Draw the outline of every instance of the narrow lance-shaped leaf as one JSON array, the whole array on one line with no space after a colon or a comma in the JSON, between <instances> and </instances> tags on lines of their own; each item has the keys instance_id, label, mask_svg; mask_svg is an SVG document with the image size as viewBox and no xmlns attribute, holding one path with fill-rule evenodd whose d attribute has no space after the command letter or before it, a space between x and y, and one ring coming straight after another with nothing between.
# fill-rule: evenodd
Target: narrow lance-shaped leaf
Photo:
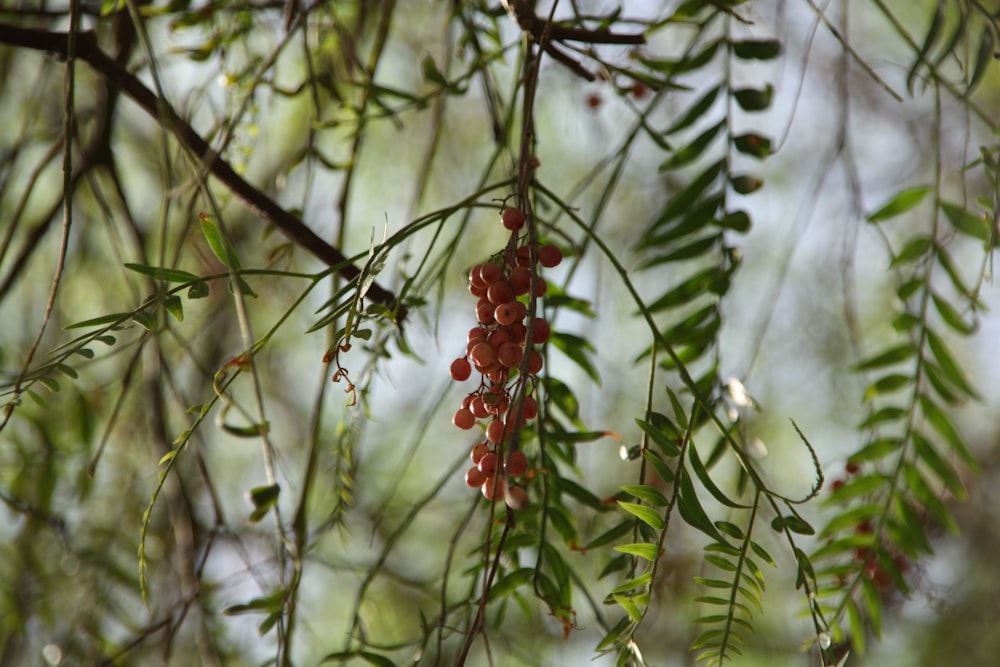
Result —
<instances>
[{"instance_id":1,"label":"narrow lance-shaped leaf","mask_svg":"<svg viewBox=\"0 0 1000 667\"><path fill-rule=\"evenodd\" d=\"M241 267L237 256L235 250L223 234L216 221L212 218L204 214L200 215L202 232L210 248L222 264L231 269L238 271Z\"/></svg>"},{"instance_id":2,"label":"narrow lance-shaped leaf","mask_svg":"<svg viewBox=\"0 0 1000 667\"><path fill-rule=\"evenodd\" d=\"M148 276L157 280L180 283L195 282L200 280L199 276L181 270L130 263L125 263L124 266L130 270Z\"/></svg>"},{"instance_id":3,"label":"narrow lance-shaped leaf","mask_svg":"<svg viewBox=\"0 0 1000 667\"><path fill-rule=\"evenodd\" d=\"M893 218L915 207L920 203L930 190L929 186L920 186L901 191L884 205L868 216L867 220L871 223L876 223Z\"/></svg>"}]
</instances>

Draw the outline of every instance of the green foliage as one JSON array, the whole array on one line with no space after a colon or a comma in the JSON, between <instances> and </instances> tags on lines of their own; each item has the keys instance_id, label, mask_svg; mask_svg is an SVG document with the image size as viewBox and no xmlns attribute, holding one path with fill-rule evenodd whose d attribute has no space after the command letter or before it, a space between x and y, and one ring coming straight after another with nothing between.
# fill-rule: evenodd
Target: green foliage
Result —
<instances>
[{"instance_id":1,"label":"green foliage","mask_svg":"<svg viewBox=\"0 0 1000 667\"><path fill-rule=\"evenodd\" d=\"M929 171L914 170L875 206L850 213L883 251L886 287L864 285L883 307L824 368L850 368L861 410L830 398L829 421L856 426L857 440L834 452L826 435L770 426L768 402L809 392L759 360L779 291L751 300L764 281L743 266L758 236L785 234L760 200L798 180L795 137L772 120L797 93L779 71L808 59L786 35L772 33L762 3L692 1L642 14L625 3L598 17L561 2L554 23L523 2L411 4L388 1L265 5L108 2L82 34L56 35L72 22L54 12L0 20L3 80L23 81L22 51L41 50L67 61L38 64L39 92L21 90L22 129L5 133L0 170L0 215L10 222L0 242L0 299L24 311L25 329L42 323L33 344L2 337L0 499L19 522L0 536L12 612L0 620L0 656L37 660L39 636L86 661L238 663L266 649L273 664L553 664L570 638L617 665L662 664L688 653L708 665L768 660L762 629L778 579L794 585L805 624L781 628L781 648L805 644L824 667L867 651L892 619L891 598L914 591L912 571L946 533L962 531L954 502L966 501L983 456L958 410L981 396L963 343L980 330L1000 208L1000 145L982 145L968 164L952 166L949 123L962 112L974 125L962 142L1000 126L976 91L994 90L997 19L977 3L937 2L916 34L882 1L869 6L911 58L892 85L866 65L885 56L861 48L811 1L812 21L871 77L872 89L899 87L931 122ZM484 499L458 482L481 432L445 430L457 391L445 388L437 352L465 347L458 315L475 324L475 300L458 287L471 265L503 262L545 242L560 247L564 263L533 275L525 310L552 325L539 374L511 367L512 397L532 396L539 413L500 446L526 454L525 502ZM68 97L59 123L31 108L51 89L84 71L99 82L87 96ZM580 147L559 143L559 129L577 122L613 139ZM525 229L510 237L495 220L506 205L525 212ZM246 616L266 638L257 648L232 648ZM758 328L732 325L747 302L764 312ZM48 303L31 285L56 267ZM847 468L825 489L824 465L843 460ZM777 457L802 460L789 486ZM83 606L63 580L75 578L92 598ZM759 402L732 373L757 387L778 386ZM677 637L651 626L670 609ZM774 458L761 455L763 434L777 447L794 440ZM575 116L557 102L569 89L579 96ZM62 150L64 181L47 174ZM849 152L845 115L836 154ZM795 335L812 336L814 322L802 321ZM823 284L822 301L834 300L838 288ZM126 103L150 115L137 122Z\"/></svg>"}]
</instances>

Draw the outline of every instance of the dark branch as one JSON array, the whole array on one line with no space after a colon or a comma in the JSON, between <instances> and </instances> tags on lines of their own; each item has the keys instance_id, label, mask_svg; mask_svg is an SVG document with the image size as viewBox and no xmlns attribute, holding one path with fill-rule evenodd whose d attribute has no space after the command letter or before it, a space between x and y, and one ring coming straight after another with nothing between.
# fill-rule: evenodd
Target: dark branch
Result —
<instances>
[{"instance_id":1,"label":"dark branch","mask_svg":"<svg viewBox=\"0 0 1000 667\"><path fill-rule=\"evenodd\" d=\"M130 97L198 158L206 170L226 185L251 211L280 229L291 241L307 250L328 265L337 268L337 272L347 280L355 280L362 271L350 262L339 250L325 241L297 218L285 210L269 197L246 181L164 100L160 98L121 65L99 48L92 32L78 34L76 45L76 57L88 63L112 85ZM0 23L0 43L51 53L62 58L67 58L67 34L19 27ZM395 310L397 321L402 322L406 314L405 307L398 303L394 294L374 283L366 294L366 299L383 304Z\"/></svg>"}]
</instances>

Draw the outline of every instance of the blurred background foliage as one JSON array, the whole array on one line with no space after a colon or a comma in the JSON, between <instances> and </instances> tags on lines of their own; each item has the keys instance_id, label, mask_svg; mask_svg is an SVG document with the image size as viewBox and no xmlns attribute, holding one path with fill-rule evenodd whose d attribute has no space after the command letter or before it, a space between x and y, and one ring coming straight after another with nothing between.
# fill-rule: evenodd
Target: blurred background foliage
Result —
<instances>
[{"instance_id":1,"label":"blurred background foliage","mask_svg":"<svg viewBox=\"0 0 1000 667\"><path fill-rule=\"evenodd\" d=\"M1000 192L1000 9L988 2L629 2L566 0L554 4L556 26L644 37L644 45L563 41L540 28L531 41L498 1L0 2L0 501L0 664L454 664L471 636L468 664L540 665L693 663L700 658L749 665L892 664L992 663L999 585L995 565L1000 322L993 270ZM463 393L446 372L476 320L467 269L501 250L509 234L496 222L501 198L531 197L539 235L564 249L539 308L563 337L545 348L543 418L523 435L532 462L531 501L497 557L503 514L461 481L473 440L448 422ZM268 198L376 279L359 311L356 278L327 268L311 245L279 234L258 199ZM499 566L481 634L473 632L486 566ZM217 160L177 137L184 123L232 168L220 178ZM553 4L511 2L512 14L545 22ZM693 485L689 494L650 471L652 457ZM522 153L526 91L533 92L533 149ZM152 90L160 104L141 110L123 82ZM827 484L804 506L780 502L810 496L819 464ZM650 560L613 550L626 543L656 548ZM719 495L697 473L692 451L707 463ZM528 192L516 192L530 158L538 160ZM689 383L670 361L663 339L681 356ZM616 500L653 510L652 519L622 510ZM551 39L563 59L546 50L536 71L532 58ZM730 592L744 606L705 601ZM627 579L652 572L651 580L618 590ZM749 549L763 572L742 570ZM232 183L250 183L250 208ZM338 362L350 376L331 384Z\"/></svg>"}]
</instances>

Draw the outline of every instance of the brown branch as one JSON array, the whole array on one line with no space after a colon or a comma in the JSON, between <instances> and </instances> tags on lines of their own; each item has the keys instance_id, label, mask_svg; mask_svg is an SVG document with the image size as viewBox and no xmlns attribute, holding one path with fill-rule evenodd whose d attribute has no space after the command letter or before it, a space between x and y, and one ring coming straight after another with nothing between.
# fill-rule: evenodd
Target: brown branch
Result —
<instances>
[{"instance_id":1,"label":"brown branch","mask_svg":"<svg viewBox=\"0 0 1000 667\"><path fill-rule=\"evenodd\" d=\"M126 94L199 159L206 170L217 178L255 214L271 223L293 242L302 247L331 267L337 267L337 272L347 280L355 280L362 271L350 262L339 250L326 242L301 221L243 178L164 100L160 98L121 65L101 50L92 31L77 35L76 57L88 63L112 85ZM24 28L0 23L0 43L50 53L66 59L68 42L66 33ZM405 319L406 308L398 303L395 295L377 284L372 284L365 297L394 309L398 323Z\"/></svg>"}]
</instances>

